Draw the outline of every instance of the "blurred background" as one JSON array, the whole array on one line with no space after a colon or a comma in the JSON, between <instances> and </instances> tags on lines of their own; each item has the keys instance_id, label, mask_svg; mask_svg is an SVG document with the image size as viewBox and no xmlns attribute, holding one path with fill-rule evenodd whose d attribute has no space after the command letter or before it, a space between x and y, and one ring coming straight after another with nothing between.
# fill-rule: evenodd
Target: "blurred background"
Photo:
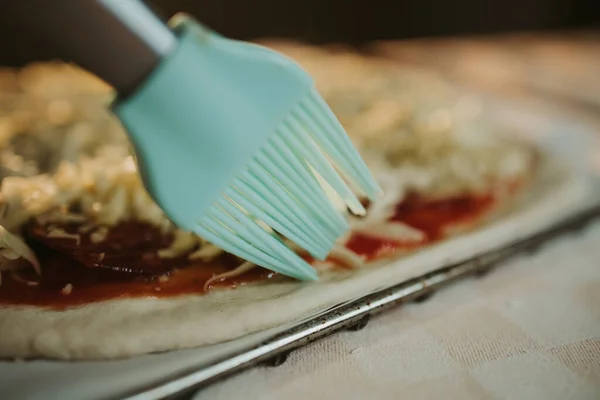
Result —
<instances>
[{"instance_id":1,"label":"blurred background","mask_svg":"<svg viewBox=\"0 0 600 400\"><path fill-rule=\"evenodd\" d=\"M458 36L521 31L555 31L593 29L600 24L600 5L598 0L374 0L304 0L300 1L262 0L149 0L166 18L178 11L185 11L195 16L207 25L228 36L243 39L251 39L267 37L283 37L315 43L344 42L359 45L376 40ZM20 37L8 24L2 23L0 27L1 48L0 65L18 65L40 58L51 58L52 54Z\"/></svg>"},{"instance_id":2,"label":"blurred background","mask_svg":"<svg viewBox=\"0 0 600 400\"><path fill-rule=\"evenodd\" d=\"M403 64L438 70L448 77L483 88L505 93L526 92L582 106L598 116L600 105L600 0L327 0L281 1L277 0L146 0L166 20L180 10L189 13L210 27L230 37L247 40L281 38L317 44L343 43L376 56L385 57ZM34 61L51 59L55 56L40 45L29 41L17 32L18 21L3 21L0 25L0 66L19 66ZM58 1L88 1L84 0L53 0ZM0 0L5 2L30 0Z\"/></svg>"},{"instance_id":3,"label":"blurred background","mask_svg":"<svg viewBox=\"0 0 600 400\"><path fill-rule=\"evenodd\" d=\"M213 28L227 35L245 39L269 36L288 37L317 43L336 41L359 43L381 39L409 38L436 35L452 35L523 30L558 29L592 26L600 21L594 16L593 7L600 8L596 0L395 0L314 0L292 1L268 0L223 0L215 1L181 0L152 0L167 16L181 9L191 13Z\"/></svg>"}]
</instances>

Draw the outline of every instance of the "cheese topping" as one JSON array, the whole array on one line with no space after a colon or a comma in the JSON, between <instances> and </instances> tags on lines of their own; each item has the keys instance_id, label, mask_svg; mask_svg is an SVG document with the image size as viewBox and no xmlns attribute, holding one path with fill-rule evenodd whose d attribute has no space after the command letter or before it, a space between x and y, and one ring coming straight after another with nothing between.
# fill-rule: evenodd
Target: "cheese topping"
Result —
<instances>
[{"instance_id":1,"label":"cheese topping","mask_svg":"<svg viewBox=\"0 0 600 400\"><path fill-rule=\"evenodd\" d=\"M27 246L23 240L7 231L4 227L0 226L0 274L2 270L9 270L15 268L18 264L10 262L21 258L29 262L29 263L39 275L41 271L40 265L33 251Z\"/></svg>"},{"instance_id":2,"label":"cheese topping","mask_svg":"<svg viewBox=\"0 0 600 400\"><path fill-rule=\"evenodd\" d=\"M157 251L160 258L171 259L188 253L190 259L210 260L222 253L221 249L192 234L178 230L145 191L129 149L127 137L118 122L105 108L112 98L109 88L88 74L68 65L58 63L35 65L20 71L0 70L0 204L9 208L0 227L0 270L14 268L14 259L24 258L40 273L40 267L33 253L17 235L30 218L38 218L48 225L81 221L80 232L92 232L90 238L95 244L104 241L109 227L130 219L147 222L174 236L171 246ZM475 99L458 96L442 81L434 76L401 72L394 67L369 61L350 53L329 54L312 48L288 46L287 50L315 77L318 86L358 147L387 194L372 206L367 218L351 220L352 230L407 241L421 241L423 233L402 223L387 223L395 205L411 190L438 196L468 191L487 191L498 180L522 176L531 166L534 157L527 147L486 131L476 122L479 106ZM332 254L354 268L361 264L361 259L338 246ZM80 241L79 236L53 228L48 235ZM245 263L230 274L238 274L252 267Z\"/></svg>"},{"instance_id":3,"label":"cheese topping","mask_svg":"<svg viewBox=\"0 0 600 400\"><path fill-rule=\"evenodd\" d=\"M329 53L317 48L296 46L285 48L292 57L300 60L315 79L318 87L374 171L394 170L394 176L405 193L412 190L437 196L451 195L460 192L483 192L500 180L513 180L531 168L532 154L528 147L495 131L481 118L482 106L476 98L459 93L437 76L420 71L416 73L398 66L375 62L351 53Z\"/></svg>"}]
</instances>

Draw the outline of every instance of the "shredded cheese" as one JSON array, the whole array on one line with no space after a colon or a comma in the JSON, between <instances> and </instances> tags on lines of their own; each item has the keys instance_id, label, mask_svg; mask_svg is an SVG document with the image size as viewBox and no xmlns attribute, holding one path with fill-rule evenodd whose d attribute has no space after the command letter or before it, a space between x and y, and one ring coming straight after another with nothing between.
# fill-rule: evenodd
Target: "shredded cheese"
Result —
<instances>
[{"instance_id":1,"label":"shredded cheese","mask_svg":"<svg viewBox=\"0 0 600 400\"><path fill-rule=\"evenodd\" d=\"M95 244L105 241L108 235L109 231L108 227L104 226L101 226L97 228L90 234L90 241Z\"/></svg>"},{"instance_id":2,"label":"shredded cheese","mask_svg":"<svg viewBox=\"0 0 600 400\"><path fill-rule=\"evenodd\" d=\"M239 266L233 270L220 274L215 275L206 281L204 285L204 291L208 291L212 288L214 283L239 276L257 267L255 264L246 261Z\"/></svg>"},{"instance_id":3,"label":"shredded cheese","mask_svg":"<svg viewBox=\"0 0 600 400\"><path fill-rule=\"evenodd\" d=\"M35 286L39 285L39 281L32 281L27 279L20 275L19 270L12 270L10 274L12 279L15 281L25 284L28 286Z\"/></svg>"},{"instance_id":4,"label":"shredded cheese","mask_svg":"<svg viewBox=\"0 0 600 400\"><path fill-rule=\"evenodd\" d=\"M73 285L70 283L68 284L66 284L61 290L61 294L66 295L72 294L71 293L73 289Z\"/></svg>"},{"instance_id":5,"label":"shredded cheese","mask_svg":"<svg viewBox=\"0 0 600 400\"><path fill-rule=\"evenodd\" d=\"M42 225L77 224L78 233L70 234L59 228L50 228L49 237L75 240L79 245L83 234L90 233L91 243L102 243L106 238L110 227L127 220L137 220L151 224L173 237L172 244L157 251L160 258L169 259L187 255L189 260L210 261L222 254L223 250L190 233L181 231L174 226L145 190L130 152L128 139L119 123L105 108L111 99L110 89L102 82L77 68L61 63L33 65L18 72L0 68L0 186L0 206L9 208L0 225L0 270L12 270L23 265L18 259L26 259L39 275L41 268L33 252L18 235L27 221L33 217ZM481 107L476 98L459 96L436 75L398 71L397 67L374 62L350 52L339 52L334 55L307 46L287 46L287 52L302 63L315 78L321 92L351 136L384 189L385 196L372 205L366 218L351 218L352 231L406 242L420 242L423 238L423 233L404 224L388 222L396 204L410 191L440 195L489 190L490 183L520 176L532 166L533 155L525 146L497 135L488 134L489 129L477 120ZM362 266L365 261L343 247L348 235L338 242L331 255L353 269ZM207 284L243 273L255 267L246 261L233 271L212 278ZM341 212L346 208L326 182L320 182ZM291 244L299 253L303 250Z\"/></svg>"},{"instance_id":6,"label":"shredded cheese","mask_svg":"<svg viewBox=\"0 0 600 400\"><path fill-rule=\"evenodd\" d=\"M344 246L340 245L336 245L332 250L328 258L335 260L336 263L341 263L343 267L345 267L353 269L357 269L363 266L365 261L362 257L357 255L353 252L348 249Z\"/></svg>"},{"instance_id":7,"label":"shredded cheese","mask_svg":"<svg viewBox=\"0 0 600 400\"><path fill-rule=\"evenodd\" d=\"M158 252L158 256L165 259L174 258L181 256L188 253L199 245L197 237L194 234L180 230L175 231L174 239L168 248L160 249Z\"/></svg>"},{"instance_id":8,"label":"shredded cheese","mask_svg":"<svg viewBox=\"0 0 600 400\"><path fill-rule=\"evenodd\" d=\"M76 234L70 234L63 230L63 229L56 227L52 227L47 234L47 237L51 238L60 239L70 239L75 240L77 246L79 246L81 242L81 238L80 235Z\"/></svg>"},{"instance_id":9,"label":"shredded cheese","mask_svg":"<svg viewBox=\"0 0 600 400\"><path fill-rule=\"evenodd\" d=\"M211 244L205 241L204 243L199 249L188 255L188 260L194 260L211 261L219 255L223 253L223 250L218 247Z\"/></svg>"},{"instance_id":10,"label":"shredded cheese","mask_svg":"<svg viewBox=\"0 0 600 400\"><path fill-rule=\"evenodd\" d=\"M34 253L21 238L8 232L4 227L0 225L0 270L5 269L11 269L11 265L14 266L14 264L2 261L6 260L10 261L18 258L22 258L28 261L35 270L38 275L41 274L41 270L40 265Z\"/></svg>"}]
</instances>

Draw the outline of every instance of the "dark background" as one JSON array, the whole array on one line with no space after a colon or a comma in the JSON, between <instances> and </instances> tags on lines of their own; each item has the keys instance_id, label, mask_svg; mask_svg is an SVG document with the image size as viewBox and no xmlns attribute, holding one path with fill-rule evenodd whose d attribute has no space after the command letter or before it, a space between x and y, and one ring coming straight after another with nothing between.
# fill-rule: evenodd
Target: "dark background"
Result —
<instances>
[{"instance_id":1,"label":"dark background","mask_svg":"<svg viewBox=\"0 0 600 400\"><path fill-rule=\"evenodd\" d=\"M187 0L152 0L157 6L169 15L180 10L189 12L211 27L227 35L242 38L281 36L303 39L314 42L340 41L361 42L378 39L405 38L438 35L450 35L522 30L559 29L591 26L600 21L600 0L380 0L376 1L340 0L299 0L295 1L277 0L217 0L209 1Z\"/></svg>"},{"instance_id":2,"label":"dark background","mask_svg":"<svg viewBox=\"0 0 600 400\"><path fill-rule=\"evenodd\" d=\"M313 0L149 0L166 18L178 11L185 11L192 14L202 22L225 35L242 39L269 37L280 37L297 39L314 43L335 42L345 42L358 45L372 40L411 38L429 36L448 36L505 32L575 29L585 29L599 27L600 17L600 0L401 0L397 1ZM53 58L52 54L24 39L7 24L0 23L0 65L17 65L34 60ZM0 0L5 1L28 1L24 0Z\"/></svg>"}]
</instances>

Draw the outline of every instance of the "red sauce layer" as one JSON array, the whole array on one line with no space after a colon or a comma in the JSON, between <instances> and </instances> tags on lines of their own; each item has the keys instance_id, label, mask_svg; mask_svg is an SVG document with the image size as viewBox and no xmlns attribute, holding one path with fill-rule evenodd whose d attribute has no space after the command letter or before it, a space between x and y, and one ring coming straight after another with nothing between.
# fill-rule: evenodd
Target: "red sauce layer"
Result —
<instances>
[{"instance_id":1,"label":"red sauce layer","mask_svg":"<svg viewBox=\"0 0 600 400\"><path fill-rule=\"evenodd\" d=\"M19 272L18 279L12 278L8 272L4 272L0 292L0 304L36 305L59 309L107 299L124 298L153 298L204 293L206 281L212 277L232 270L242 262L238 258L225 254L209 262L189 261L186 254L178 258L165 260L157 256L156 250L167 246L173 238L151 226L137 222L122 224L110 230L105 240L97 245L92 242L90 234L82 234L79 245L72 239L47 237L49 227L32 225L29 230L29 241L39 257L44 272L40 278L32 272ZM347 247L368 260L388 257L396 251L413 249L441 240L450 227L474 221L493 205L492 196L463 196L434 200L428 200L412 194L398 205L391 220L405 223L424 232L424 239L416 243L402 243L357 233L350 238ZM284 278L262 268L256 268L240 276L215 283L216 286L234 287L252 282ZM60 226L68 233L77 232L78 225ZM35 285L29 285L23 280L39 282Z\"/></svg>"},{"instance_id":2,"label":"red sauce layer","mask_svg":"<svg viewBox=\"0 0 600 400\"><path fill-rule=\"evenodd\" d=\"M29 240L42 266L41 278L29 270L20 271L15 279L10 272L4 272L0 292L0 304L22 304L42 306L59 309L108 299L123 298L152 298L203 293L208 279L234 269L243 262L234 256L224 254L209 262L187 259L187 255L171 259L159 258L156 251L172 242L172 236L165 235L152 225L136 222L122 223L110 230L106 240L98 244L92 244L89 234L82 234L79 245L74 239L47 237L47 227L32 225L29 230ZM210 285L232 287L252 282L273 279L277 274L262 268L257 268L237 277L217 282ZM68 233L77 232L77 226L60 226Z\"/></svg>"},{"instance_id":3,"label":"red sauce layer","mask_svg":"<svg viewBox=\"0 0 600 400\"><path fill-rule=\"evenodd\" d=\"M444 238L448 229L473 222L490 209L494 202L494 198L490 195L480 196L468 195L451 197L442 199L428 200L413 194L408 196L405 200L396 206L395 212L390 221L395 222L401 222L419 230L424 233L423 239L416 242L403 242L380 238L359 233L352 234L346 246L359 255L365 256L368 261L389 256L400 249L409 250L433 243Z\"/></svg>"}]
</instances>

